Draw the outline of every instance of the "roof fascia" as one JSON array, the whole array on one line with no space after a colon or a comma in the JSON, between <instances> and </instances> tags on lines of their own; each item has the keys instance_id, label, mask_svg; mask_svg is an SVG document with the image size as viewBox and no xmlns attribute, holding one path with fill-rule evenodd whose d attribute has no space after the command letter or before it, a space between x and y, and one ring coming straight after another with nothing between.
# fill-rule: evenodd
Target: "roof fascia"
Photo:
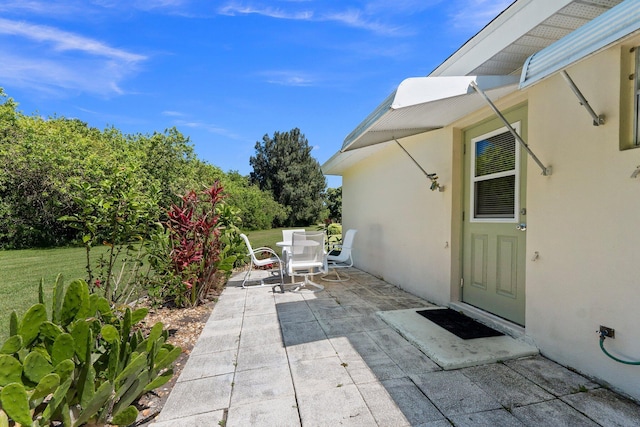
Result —
<instances>
[{"instance_id":1,"label":"roof fascia","mask_svg":"<svg viewBox=\"0 0 640 427\"><path fill-rule=\"evenodd\" d=\"M440 76L467 75L496 54L500 52L522 36L574 0L516 0L506 9L469 40L434 70L428 76Z\"/></svg>"}]
</instances>

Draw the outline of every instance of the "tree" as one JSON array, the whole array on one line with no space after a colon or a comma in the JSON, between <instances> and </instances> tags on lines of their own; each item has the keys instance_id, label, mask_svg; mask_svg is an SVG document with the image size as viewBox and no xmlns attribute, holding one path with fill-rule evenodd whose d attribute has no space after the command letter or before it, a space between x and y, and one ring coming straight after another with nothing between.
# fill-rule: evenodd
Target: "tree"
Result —
<instances>
[{"instance_id":1,"label":"tree","mask_svg":"<svg viewBox=\"0 0 640 427\"><path fill-rule=\"evenodd\" d=\"M286 207L287 211L287 218L281 223L276 222L276 226L288 226L309 225L319 220L323 209L324 191L326 187L326 180L316 159L311 156L311 149L307 140L297 127L288 132L275 132L272 139L266 133L262 141L255 142L256 155L249 158L253 171L250 175L251 180L259 186L261 190L268 191L272 194L275 201Z\"/></svg>"},{"instance_id":2,"label":"tree","mask_svg":"<svg viewBox=\"0 0 640 427\"><path fill-rule=\"evenodd\" d=\"M55 115L47 118L37 115L25 115L17 109L18 104L0 88L0 249L59 246L83 241L84 235L71 222L57 220L64 217L84 217L88 197L82 188L99 189L114 176L125 170L135 176L135 185L127 185L128 189L137 193L127 195L136 200L153 200L157 202L158 220L166 221L167 208L180 200L180 196L192 189L196 191L211 187L217 180L224 186L228 195L224 203L237 211L246 229L269 228L276 222L284 223L289 211L274 199L271 192L262 190L246 176L233 172L225 173L221 169L198 158L188 136L183 135L175 128L149 134L126 134L111 125L102 131L79 120Z\"/></svg>"},{"instance_id":3,"label":"tree","mask_svg":"<svg viewBox=\"0 0 640 427\"><path fill-rule=\"evenodd\" d=\"M338 222L342 222L342 186L337 188L331 188L327 189L326 200L326 204L328 211L328 216L330 220Z\"/></svg>"},{"instance_id":4,"label":"tree","mask_svg":"<svg viewBox=\"0 0 640 427\"><path fill-rule=\"evenodd\" d=\"M273 226L274 222L281 222L285 220L287 216L287 210L281 205L274 200L272 194L266 191L262 191L256 184L252 184L247 176L242 176L236 171L229 171L223 181L226 190L229 195L225 203L237 209L239 217L241 221L242 228L246 230L252 230L267 229Z\"/></svg>"}]
</instances>

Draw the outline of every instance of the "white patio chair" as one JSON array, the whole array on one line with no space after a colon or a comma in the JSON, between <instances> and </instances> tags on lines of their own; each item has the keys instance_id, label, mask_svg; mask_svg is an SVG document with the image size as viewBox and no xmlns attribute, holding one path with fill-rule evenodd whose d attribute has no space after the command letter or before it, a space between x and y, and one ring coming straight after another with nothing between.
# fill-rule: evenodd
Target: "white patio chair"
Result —
<instances>
[{"instance_id":1,"label":"white patio chair","mask_svg":"<svg viewBox=\"0 0 640 427\"><path fill-rule=\"evenodd\" d=\"M291 242L293 233L296 232L300 233L304 233L306 231L303 229L282 229L283 242ZM291 246L283 246L281 253L281 257L286 265L287 263L288 257L291 250Z\"/></svg>"},{"instance_id":2,"label":"white patio chair","mask_svg":"<svg viewBox=\"0 0 640 427\"><path fill-rule=\"evenodd\" d=\"M324 287L310 280L310 276L327 273L327 264L325 248L325 233L321 231L319 232L294 232L292 236L292 250L287 265L287 269L288 273L292 278L296 276L304 276L304 281L299 283L294 284L295 288L292 290L296 291L309 286L316 288L315 292L323 291Z\"/></svg>"},{"instance_id":3,"label":"white patio chair","mask_svg":"<svg viewBox=\"0 0 640 427\"><path fill-rule=\"evenodd\" d=\"M253 249L249 240L245 234L240 234L241 237L244 241L248 249L248 254L251 259L249 264L249 268L243 280L242 285L243 288L262 286L272 286L275 292L275 287L280 286L282 292L284 292L283 271L284 266L280 258L273 249L266 247L261 247ZM264 278L258 279L256 280L260 280L260 285L246 286L247 281L249 281L249 277L254 266L258 268L277 264L280 277L280 283L275 285L264 283ZM258 254L269 254L269 256L265 258L257 258Z\"/></svg>"},{"instance_id":4,"label":"white patio chair","mask_svg":"<svg viewBox=\"0 0 640 427\"><path fill-rule=\"evenodd\" d=\"M349 229L346 233L342 244L336 246L336 250L332 250L327 257L328 268L332 271L327 275L322 277L323 280L334 282L350 281L349 275L345 273L341 276L338 271L338 269L352 267L353 265L353 261L352 252L354 239L357 232L355 229Z\"/></svg>"}]
</instances>

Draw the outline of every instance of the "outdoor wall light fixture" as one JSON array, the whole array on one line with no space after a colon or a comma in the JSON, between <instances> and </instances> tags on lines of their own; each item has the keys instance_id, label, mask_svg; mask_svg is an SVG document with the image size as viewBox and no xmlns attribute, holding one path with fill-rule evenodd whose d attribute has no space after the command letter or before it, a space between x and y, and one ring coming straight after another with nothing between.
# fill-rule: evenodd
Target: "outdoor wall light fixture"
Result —
<instances>
[{"instance_id":1,"label":"outdoor wall light fixture","mask_svg":"<svg viewBox=\"0 0 640 427\"><path fill-rule=\"evenodd\" d=\"M631 175L631 178L635 178L639 176L637 175L640 175L640 165L636 167L636 168Z\"/></svg>"},{"instance_id":2,"label":"outdoor wall light fixture","mask_svg":"<svg viewBox=\"0 0 640 427\"><path fill-rule=\"evenodd\" d=\"M432 174L427 173L426 175L431 181L430 189L431 191L435 191L436 189L441 192L444 192L444 186L440 185L437 180L438 180L438 177L436 173L430 173Z\"/></svg>"}]
</instances>

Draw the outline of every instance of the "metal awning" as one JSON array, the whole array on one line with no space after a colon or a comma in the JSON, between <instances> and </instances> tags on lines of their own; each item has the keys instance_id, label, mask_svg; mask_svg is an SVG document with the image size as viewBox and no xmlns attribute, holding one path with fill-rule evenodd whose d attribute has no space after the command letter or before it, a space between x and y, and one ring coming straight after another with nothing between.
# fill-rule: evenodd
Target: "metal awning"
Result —
<instances>
[{"instance_id":1,"label":"metal awning","mask_svg":"<svg viewBox=\"0 0 640 427\"><path fill-rule=\"evenodd\" d=\"M393 93L388 97L359 125L345 138L341 152L348 151L441 128L485 106L485 102L471 86L472 81L494 100L504 96L517 90L518 76L439 76L437 77L427 77L409 78L403 81Z\"/></svg>"},{"instance_id":2,"label":"metal awning","mask_svg":"<svg viewBox=\"0 0 640 427\"><path fill-rule=\"evenodd\" d=\"M566 36L529 57L523 67L520 82L520 88L528 87L559 71L563 70L573 64L607 47L625 37L640 30L640 3L636 0L626 0L607 11Z\"/></svg>"}]
</instances>

